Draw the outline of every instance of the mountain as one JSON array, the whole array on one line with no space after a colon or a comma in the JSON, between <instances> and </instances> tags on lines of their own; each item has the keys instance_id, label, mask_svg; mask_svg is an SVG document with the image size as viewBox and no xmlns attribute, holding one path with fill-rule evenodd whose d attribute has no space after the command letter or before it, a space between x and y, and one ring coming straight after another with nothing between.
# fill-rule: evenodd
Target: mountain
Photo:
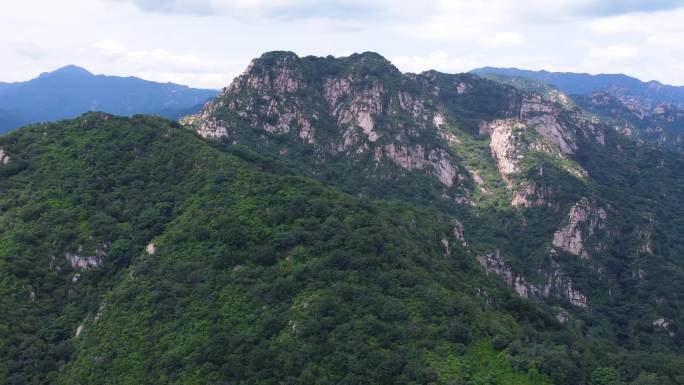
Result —
<instances>
[{"instance_id":1,"label":"mountain","mask_svg":"<svg viewBox=\"0 0 684 385\"><path fill-rule=\"evenodd\" d=\"M16 116L12 113L7 111L0 110L0 132L5 132L14 128L24 125L24 123L20 118Z\"/></svg>"},{"instance_id":2,"label":"mountain","mask_svg":"<svg viewBox=\"0 0 684 385\"><path fill-rule=\"evenodd\" d=\"M403 74L381 55L368 52L347 57L300 57L290 52L268 52L256 60L199 113L176 122L140 115L129 118L91 112L71 120L27 126L0 139L0 383L97 383L479 384L682 384L683 378L684 209L678 201L684 191L684 158L680 153L634 140L582 108L564 93L536 84L534 90L468 74Z\"/></svg>"},{"instance_id":3,"label":"mountain","mask_svg":"<svg viewBox=\"0 0 684 385\"><path fill-rule=\"evenodd\" d=\"M607 74L593 75L581 73L565 73L521 70L513 68L504 68L484 67L471 72L490 79L512 85L530 91L541 86L568 94L580 107L591 112L608 124L637 140L642 140L680 151L684 151L684 139L681 135L684 131L684 87L665 85L655 81L643 82L635 78L620 74Z\"/></svg>"},{"instance_id":4,"label":"mountain","mask_svg":"<svg viewBox=\"0 0 684 385\"><path fill-rule=\"evenodd\" d=\"M566 94L588 94L611 87L628 92L644 100L648 100L651 105L669 102L684 107L684 86L676 86L666 85L656 81L645 82L633 77L622 74L600 74L594 75L585 73L534 71L510 68L484 67L469 71L478 75L491 74L535 79L554 86Z\"/></svg>"},{"instance_id":5,"label":"mountain","mask_svg":"<svg viewBox=\"0 0 684 385\"><path fill-rule=\"evenodd\" d=\"M639 99L629 94L615 93L614 90L609 89L604 91L597 91L587 95L577 95L573 97L579 106L601 118L617 130L636 140L652 143L678 151L684 151L684 110L670 102L660 104L650 108Z\"/></svg>"},{"instance_id":6,"label":"mountain","mask_svg":"<svg viewBox=\"0 0 684 385\"><path fill-rule=\"evenodd\" d=\"M0 109L12 115L12 119L4 118L0 111L0 132L5 132L24 124L75 117L85 112L95 110L108 112L121 115L148 114L155 114L171 118L198 111L203 103L216 95L216 90L196 89L171 83L157 83L133 77L125 77L94 75L82 68L71 65L41 75L34 79L25 82L11 83L0 83Z\"/></svg>"},{"instance_id":7,"label":"mountain","mask_svg":"<svg viewBox=\"0 0 684 385\"><path fill-rule=\"evenodd\" d=\"M472 375L484 375L493 364L500 372L486 375L526 383L548 384L529 361L530 370L515 368L496 352L493 337L518 338L557 331L556 321L533 304L527 304L477 268L475 259L467 256L457 222L432 210L394 202L363 200L286 171L284 166L254 155L236 156L219 149L176 124L152 117L121 118L92 112L74 120L24 128L3 138L2 217L5 228L0 239L2 286L0 350L0 383L215 383L281 380L296 383L337 383L344 381L399 383L433 381L440 369L446 379L455 359L470 362ZM483 284L488 288L485 296L476 294ZM27 188L37 193L31 197L24 195ZM508 306L518 309L514 319ZM442 242L450 242L448 254Z\"/></svg>"}]
</instances>

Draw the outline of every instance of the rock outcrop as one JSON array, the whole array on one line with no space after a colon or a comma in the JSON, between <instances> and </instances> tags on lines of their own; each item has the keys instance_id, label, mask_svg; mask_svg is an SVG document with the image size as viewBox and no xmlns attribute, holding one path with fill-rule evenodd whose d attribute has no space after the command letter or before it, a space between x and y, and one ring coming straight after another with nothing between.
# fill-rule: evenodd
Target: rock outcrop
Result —
<instances>
[{"instance_id":1,"label":"rock outcrop","mask_svg":"<svg viewBox=\"0 0 684 385\"><path fill-rule=\"evenodd\" d=\"M315 141L314 129L310 121L305 118L300 106L289 102L280 96L295 93L303 87L303 77L298 57L292 53L271 53L261 62L257 59L253 60L245 71L220 93L217 99L206 104L202 112L192 119L185 122L193 124L199 135L211 139L218 139L230 136L232 130L236 129L240 122L246 122L253 128L276 134L286 134L297 129L299 137L308 142ZM227 119L222 119L218 116L223 108L230 112Z\"/></svg>"},{"instance_id":2,"label":"rock outcrop","mask_svg":"<svg viewBox=\"0 0 684 385\"><path fill-rule=\"evenodd\" d=\"M150 243L146 246L145 253L148 255L154 255L156 252L156 246L154 243Z\"/></svg>"},{"instance_id":3,"label":"rock outcrop","mask_svg":"<svg viewBox=\"0 0 684 385\"><path fill-rule=\"evenodd\" d=\"M9 162L10 158L5 152L4 149L0 148L0 164L6 164Z\"/></svg>"},{"instance_id":4,"label":"rock outcrop","mask_svg":"<svg viewBox=\"0 0 684 385\"><path fill-rule=\"evenodd\" d=\"M502 178L512 187L512 176L521 172L521 165L530 152L541 152L564 160L566 171L578 178L586 178L586 172L578 165L571 161L569 157L577 150L577 138L578 132L586 136L590 136L599 143L603 143L604 139L601 131L596 129L582 117L578 116L575 110L567 111L559 111L556 106L538 96L523 99L519 117L514 119L502 119L490 121L480 126L480 131L489 134L491 152ZM573 118L575 123L572 127L561 124L558 117L562 115Z\"/></svg>"},{"instance_id":5,"label":"rock outcrop","mask_svg":"<svg viewBox=\"0 0 684 385\"><path fill-rule=\"evenodd\" d=\"M72 268L73 269L88 270L86 269L102 266L107 255L107 251L109 247L109 243L103 242L96 249L94 255L81 255L82 249L80 246L78 253L67 252L65 255L67 260ZM76 281L79 278L75 277Z\"/></svg>"},{"instance_id":6,"label":"rock outcrop","mask_svg":"<svg viewBox=\"0 0 684 385\"><path fill-rule=\"evenodd\" d=\"M660 100L652 100L646 95L637 96L625 89L617 86L612 86L600 91L596 91L584 96L577 96L578 100L582 107L599 117L601 121L609 125L618 132L641 143L649 142L655 145L682 151L681 134L681 128L684 124L684 112L682 106Z\"/></svg>"},{"instance_id":7,"label":"rock outcrop","mask_svg":"<svg viewBox=\"0 0 684 385\"><path fill-rule=\"evenodd\" d=\"M581 143L594 143L601 146L605 145L604 129L594 124L590 118L564 95L556 91L556 95L551 99L545 98L538 94L523 94L514 116L503 119L496 119L480 123L478 130L480 135L488 135L490 139L490 149L500 175L512 193L511 206L526 208L546 206L558 210L560 202L554 201L554 189L539 182L538 178L544 178L543 167L540 161L546 159L575 178L585 180L589 175L574 159Z\"/></svg>"},{"instance_id":8,"label":"rock outcrop","mask_svg":"<svg viewBox=\"0 0 684 385\"><path fill-rule=\"evenodd\" d=\"M232 142L255 141L254 134L272 145L283 146L286 140L270 139L267 134L286 137L311 146L312 165L334 157L345 156L353 162L360 162L369 159L377 165L391 163L406 171L418 171L431 175L446 190L466 179L468 174L461 174L457 159L449 152L450 143L444 143L445 130L439 130L446 122L446 117L436 109L435 103L421 94L407 77L379 55L368 53L337 59L307 57L302 59L289 52L272 52L254 60L246 70L224 89L216 100L208 103L200 114L185 119L202 137L213 140L227 138ZM367 66L371 68L383 67L382 75L371 76L363 69ZM288 156L288 147L278 151L278 156ZM311 71L312 66L319 68L317 74ZM337 63L329 68L331 60Z\"/></svg>"},{"instance_id":9,"label":"rock outcrop","mask_svg":"<svg viewBox=\"0 0 684 385\"><path fill-rule=\"evenodd\" d=\"M586 241L595 234L596 231L605 227L607 216L606 212L603 208L593 206L587 198L583 198L573 206L569 211L567 224L563 227L555 232L552 243L556 247L571 254L585 258L591 258L586 245Z\"/></svg>"},{"instance_id":10,"label":"rock outcrop","mask_svg":"<svg viewBox=\"0 0 684 385\"><path fill-rule=\"evenodd\" d=\"M383 112L384 101L386 94L384 87L377 83L375 83L367 89L362 90L354 95L348 90L346 96L352 100L348 103L344 104L330 104L332 100L328 100L331 109L331 113L337 120L337 125L347 133L352 129L356 127L360 128L365 138L371 142L375 142L381 135L375 130L375 121ZM338 95L333 95L335 101L340 100ZM345 136L349 137L349 133Z\"/></svg>"},{"instance_id":11,"label":"rock outcrop","mask_svg":"<svg viewBox=\"0 0 684 385\"><path fill-rule=\"evenodd\" d=\"M550 199L553 195L553 190L549 187L541 187L532 182L522 182L519 187L513 191L513 197L511 201L511 206L516 207L522 207L526 208L547 206L549 207L556 208L559 206Z\"/></svg>"},{"instance_id":12,"label":"rock outcrop","mask_svg":"<svg viewBox=\"0 0 684 385\"><path fill-rule=\"evenodd\" d=\"M383 155L397 165L406 170L423 170L428 169L444 186L452 187L455 178L459 176L455 160L451 156L447 151L440 149L435 149L429 150L421 145L408 146L398 145L391 143L376 151L376 160L380 160Z\"/></svg>"},{"instance_id":13,"label":"rock outcrop","mask_svg":"<svg viewBox=\"0 0 684 385\"><path fill-rule=\"evenodd\" d=\"M520 172L520 163L524 157L525 152L527 149L522 142L522 140L526 127L523 123L513 120L497 120L487 124L487 131L490 132L490 144L492 155L496 162L499 171L504 180L509 181L510 175Z\"/></svg>"},{"instance_id":14,"label":"rock outcrop","mask_svg":"<svg viewBox=\"0 0 684 385\"><path fill-rule=\"evenodd\" d=\"M459 221L454 220L454 226L452 229L452 234L451 234L458 244L463 247L467 247L468 244L464 236L464 228L463 224ZM452 244L447 237L443 237L440 241L444 249L444 256L452 256Z\"/></svg>"},{"instance_id":15,"label":"rock outcrop","mask_svg":"<svg viewBox=\"0 0 684 385\"><path fill-rule=\"evenodd\" d=\"M548 272L539 271L543 279L543 284L534 284L522 275L515 273L509 265L505 262L497 249L495 252L478 256L477 261L484 268L487 273L493 273L501 277L507 285L513 288L521 297L528 298L548 298L553 295L563 297L569 301L571 305L581 308L588 308L588 303L587 297L573 286L573 281L565 276L558 266L554 265L552 271Z\"/></svg>"},{"instance_id":16,"label":"rock outcrop","mask_svg":"<svg viewBox=\"0 0 684 385\"><path fill-rule=\"evenodd\" d=\"M667 332L670 337L675 337L675 332L671 330L671 326L669 322L664 318L659 318L653 321L653 325L655 328L663 330Z\"/></svg>"}]
</instances>

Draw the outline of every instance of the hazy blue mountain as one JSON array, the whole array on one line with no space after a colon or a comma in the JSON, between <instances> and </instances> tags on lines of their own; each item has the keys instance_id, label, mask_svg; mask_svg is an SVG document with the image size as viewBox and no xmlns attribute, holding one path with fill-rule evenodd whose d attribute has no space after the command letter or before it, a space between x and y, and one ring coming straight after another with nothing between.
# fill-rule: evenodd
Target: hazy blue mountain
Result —
<instances>
[{"instance_id":1,"label":"hazy blue mountain","mask_svg":"<svg viewBox=\"0 0 684 385\"><path fill-rule=\"evenodd\" d=\"M8 111L0 110L0 132L4 132L12 129L13 128L18 127L22 125L22 120L18 117L12 113Z\"/></svg>"},{"instance_id":2,"label":"hazy blue mountain","mask_svg":"<svg viewBox=\"0 0 684 385\"><path fill-rule=\"evenodd\" d=\"M78 116L84 112L96 110L122 115L145 114L155 114L170 118L176 118L180 115L199 110L203 103L217 94L217 90L203 89L195 89L178 84L153 82L134 77L126 77L95 75L80 67L69 65L51 72L44 73L32 80L14 83L0 83L0 132L11 130L25 124L43 121L50 121Z\"/></svg>"},{"instance_id":3,"label":"hazy blue mountain","mask_svg":"<svg viewBox=\"0 0 684 385\"><path fill-rule=\"evenodd\" d=\"M567 94L588 94L593 92L610 88L634 95L654 106L663 103L672 103L684 107L684 87L678 86L666 85L656 81L645 82L633 77L622 74L599 74L595 75L584 73L535 71L512 68L482 67L469 72L477 74L494 74L530 78L542 81L556 87L561 91Z\"/></svg>"}]
</instances>

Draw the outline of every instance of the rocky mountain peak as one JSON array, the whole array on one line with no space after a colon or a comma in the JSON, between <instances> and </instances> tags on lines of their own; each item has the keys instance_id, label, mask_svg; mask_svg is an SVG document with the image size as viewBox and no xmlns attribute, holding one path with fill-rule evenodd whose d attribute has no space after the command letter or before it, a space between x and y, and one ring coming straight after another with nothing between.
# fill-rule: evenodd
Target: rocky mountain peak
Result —
<instances>
[{"instance_id":1,"label":"rocky mountain peak","mask_svg":"<svg viewBox=\"0 0 684 385\"><path fill-rule=\"evenodd\" d=\"M232 91L239 91L247 89L264 92L294 92L299 88L302 75L300 59L297 55L291 52L279 51L262 54L264 55L252 61L243 73L237 78L222 92L221 96L224 96Z\"/></svg>"},{"instance_id":2,"label":"rocky mountain peak","mask_svg":"<svg viewBox=\"0 0 684 385\"><path fill-rule=\"evenodd\" d=\"M421 109L408 89L403 89L407 79L388 61L376 53L367 52L343 58L309 56L302 58L291 52L269 52L252 61L247 70L225 89L217 101L208 105L205 111L203 120L211 119L218 107L225 107L240 117L248 119L252 128L262 128L268 132L285 134L298 130L301 138L312 144L316 141L309 131L315 120L319 126L326 118L335 120L335 125L342 129L350 124L361 129L365 137L373 143L381 135L374 130L378 116L388 114L391 105L397 105L402 109L412 109L412 114ZM202 136L218 136L200 129ZM348 132L346 143L350 140ZM342 147L346 146L343 139ZM302 129L308 132L302 134Z\"/></svg>"},{"instance_id":3,"label":"rocky mountain peak","mask_svg":"<svg viewBox=\"0 0 684 385\"><path fill-rule=\"evenodd\" d=\"M387 59L378 53L372 52L365 52L353 54L346 58L339 58L348 63L350 69L358 75L365 76L387 77L396 76L402 76L401 71L397 68Z\"/></svg>"},{"instance_id":4,"label":"rocky mountain peak","mask_svg":"<svg viewBox=\"0 0 684 385\"><path fill-rule=\"evenodd\" d=\"M205 138L225 140L232 143L246 143L269 151L273 156L292 160L309 159L312 174L319 174L341 159L359 168L358 174L377 183L415 173L426 174L442 192L437 196L462 202L471 202L467 186L481 170L466 171L456 155L458 140L450 130L456 128L490 144L492 156L501 177L513 191L515 202L533 202L530 190L550 198L549 191L530 182L516 189L514 181L526 168L528 154L543 153L558 159L567 173L583 179L587 173L570 160L583 141L603 143L603 133L589 122L573 103L565 103L561 92L552 99L472 74L448 74L432 71L415 74L403 74L386 59L376 53L367 52L346 57L299 57L294 52L268 52L252 61L248 68L192 121L198 133Z\"/></svg>"},{"instance_id":5,"label":"rocky mountain peak","mask_svg":"<svg viewBox=\"0 0 684 385\"><path fill-rule=\"evenodd\" d=\"M290 52L271 52L253 60L245 72L233 81L214 102L208 103L203 112L192 120L198 133L205 138L254 143L255 138L263 147L271 148L273 156L290 158L303 156L301 151L306 152L317 172L334 158L343 155L358 167L366 165L362 176L378 172L392 178L414 172L429 174L441 188L448 189L461 183L465 177L460 173L456 158L439 135L440 112L436 101L422 92L414 79L403 74L386 59L376 53L366 52L341 58L308 56L301 58ZM297 152L302 144L309 147ZM396 169L390 172L385 166Z\"/></svg>"}]
</instances>

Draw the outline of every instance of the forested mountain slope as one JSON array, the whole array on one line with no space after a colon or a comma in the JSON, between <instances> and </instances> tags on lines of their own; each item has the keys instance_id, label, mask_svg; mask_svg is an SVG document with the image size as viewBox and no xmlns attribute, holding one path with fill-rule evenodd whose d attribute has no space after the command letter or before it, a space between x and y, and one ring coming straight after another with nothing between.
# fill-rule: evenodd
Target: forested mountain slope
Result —
<instances>
[{"instance_id":1,"label":"forested mountain slope","mask_svg":"<svg viewBox=\"0 0 684 385\"><path fill-rule=\"evenodd\" d=\"M565 94L540 94L467 74L452 75L435 72L403 75L378 54L366 53L339 59L296 56L286 52L274 52L257 59L199 115L188 119L200 135L229 147L244 146L287 161L293 172L302 172L350 192L417 203L463 216L465 231L476 235L472 247L479 251L484 268L501 274L523 296L541 298L551 303L568 301L572 308L592 309L590 318L597 316L612 325L614 336L627 344L638 343L641 328L663 318L681 318L682 250L679 196L683 193L682 156L631 141L615 129L580 109ZM656 295L646 283L649 275L659 282L665 277L673 286ZM648 298L635 313L635 295Z\"/></svg>"},{"instance_id":2,"label":"forested mountain slope","mask_svg":"<svg viewBox=\"0 0 684 385\"><path fill-rule=\"evenodd\" d=\"M518 370L492 350L494 341L499 344L546 333L561 333L556 320L534 305L525 302L479 270L475 258L464 249L455 218L400 203L363 201L296 175L284 175L279 165L245 153L250 162L216 149L188 131L162 119L141 117L128 119L93 113L72 121L28 127L1 140L7 161L2 167L2 319L2 377L4 383L193 383L281 381L296 383L376 382L380 383L429 382L457 375L464 378L485 375L487 365L496 365L501 372L486 375L542 383L549 381L535 371L532 358Z\"/></svg>"},{"instance_id":3,"label":"forested mountain slope","mask_svg":"<svg viewBox=\"0 0 684 385\"><path fill-rule=\"evenodd\" d=\"M562 93L549 96L467 74L402 74L381 56L370 52L343 58L299 57L289 52L271 52L258 59L199 114L183 119L184 126L160 118L89 113L72 120L29 126L0 139L0 384L40 383L431 384L472 383L515 384L684 383L682 315L684 226L680 199L684 185L684 160L680 154L636 142L583 110Z\"/></svg>"}]
</instances>

